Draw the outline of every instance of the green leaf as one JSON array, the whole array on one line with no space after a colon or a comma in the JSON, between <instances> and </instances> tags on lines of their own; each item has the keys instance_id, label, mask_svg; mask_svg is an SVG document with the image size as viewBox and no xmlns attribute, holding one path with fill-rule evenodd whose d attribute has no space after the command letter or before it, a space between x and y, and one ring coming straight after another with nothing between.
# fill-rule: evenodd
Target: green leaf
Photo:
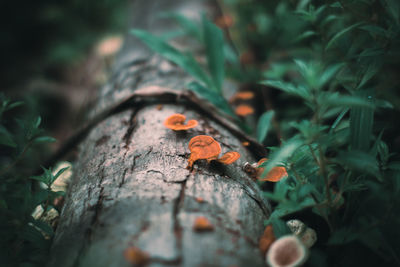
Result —
<instances>
[{"instance_id":1,"label":"green leaf","mask_svg":"<svg viewBox=\"0 0 400 267\"><path fill-rule=\"evenodd\" d=\"M202 40L202 33L199 26L192 20L178 13L170 12L165 12L160 15L161 17L170 18L172 19L182 27L187 34L194 37L200 41Z\"/></svg>"},{"instance_id":2,"label":"green leaf","mask_svg":"<svg viewBox=\"0 0 400 267\"><path fill-rule=\"evenodd\" d=\"M66 171L69 167L67 167L60 169L53 177L52 175L51 184L60 176L60 175Z\"/></svg>"},{"instance_id":3,"label":"green leaf","mask_svg":"<svg viewBox=\"0 0 400 267\"><path fill-rule=\"evenodd\" d=\"M207 100L220 110L225 113L236 119L238 119L236 115L232 110L228 102L219 94L207 88L196 82L192 82L187 85L188 89L196 93L199 97Z\"/></svg>"},{"instance_id":4,"label":"green leaf","mask_svg":"<svg viewBox=\"0 0 400 267\"><path fill-rule=\"evenodd\" d=\"M39 115L33 124L34 128L36 128L36 130L39 126L41 122L41 118Z\"/></svg>"},{"instance_id":5,"label":"green leaf","mask_svg":"<svg viewBox=\"0 0 400 267\"><path fill-rule=\"evenodd\" d=\"M261 84L273 87L281 90L289 94L293 95L298 96L304 99L309 99L310 95L309 91L304 87L301 86L297 87L290 83L288 83L280 81L276 81L266 80L259 83Z\"/></svg>"},{"instance_id":6,"label":"green leaf","mask_svg":"<svg viewBox=\"0 0 400 267\"><path fill-rule=\"evenodd\" d=\"M357 89L360 88L362 88L371 78L377 74L380 69L381 65L382 64L378 64L376 61L373 63L368 65L367 69L364 74L361 80L361 81L357 87Z\"/></svg>"},{"instance_id":7,"label":"green leaf","mask_svg":"<svg viewBox=\"0 0 400 267\"><path fill-rule=\"evenodd\" d=\"M379 35L385 37L387 36L387 32L384 28L371 24L369 25L365 25L360 27L360 29L362 29L368 32L374 37L375 35Z\"/></svg>"},{"instance_id":8,"label":"green leaf","mask_svg":"<svg viewBox=\"0 0 400 267\"><path fill-rule=\"evenodd\" d=\"M0 126L0 145L6 145L4 146L14 147L14 148L18 145L14 142L13 137L9 132L8 132L6 128L1 125Z\"/></svg>"},{"instance_id":9,"label":"green leaf","mask_svg":"<svg viewBox=\"0 0 400 267\"><path fill-rule=\"evenodd\" d=\"M344 65L345 64L336 64L327 68L323 73L319 79L319 87L323 87L326 83L330 81L333 77Z\"/></svg>"},{"instance_id":10,"label":"green leaf","mask_svg":"<svg viewBox=\"0 0 400 267\"><path fill-rule=\"evenodd\" d=\"M270 157L268 161L264 162L261 166L261 167L265 168L262 177L265 177L268 172L274 167L281 163L291 156L302 144L303 143L299 140L295 139L290 139L292 140L287 141L282 147L273 153Z\"/></svg>"},{"instance_id":11,"label":"green leaf","mask_svg":"<svg viewBox=\"0 0 400 267\"><path fill-rule=\"evenodd\" d=\"M323 92L325 93L320 93L317 98L318 103L322 106L339 107L358 107L367 108L373 110L374 105L367 99L358 96L342 95L337 92L333 93L327 92Z\"/></svg>"},{"instance_id":12,"label":"green leaf","mask_svg":"<svg viewBox=\"0 0 400 267\"><path fill-rule=\"evenodd\" d=\"M43 136L39 137L34 138L33 142L34 141L36 143L52 143L58 141L54 138L49 136Z\"/></svg>"},{"instance_id":13,"label":"green leaf","mask_svg":"<svg viewBox=\"0 0 400 267\"><path fill-rule=\"evenodd\" d=\"M222 31L218 27L208 20L203 15L203 34L206 50L207 61L209 70L211 74L213 80L214 88L221 93L224 76L224 46L223 35Z\"/></svg>"},{"instance_id":14,"label":"green leaf","mask_svg":"<svg viewBox=\"0 0 400 267\"><path fill-rule=\"evenodd\" d=\"M336 161L342 165L350 169L351 170L355 170L360 172L369 174L381 180L381 175L379 171L379 166L377 161L375 157L374 157L368 153L361 151L353 150L351 151L343 151L339 152Z\"/></svg>"},{"instance_id":15,"label":"green leaf","mask_svg":"<svg viewBox=\"0 0 400 267\"><path fill-rule=\"evenodd\" d=\"M333 37L328 43L325 48L325 50L327 50L340 38L347 33L363 24L363 22L358 22L346 28L339 32L335 35Z\"/></svg>"},{"instance_id":16,"label":"green leaf","mask_svg":"<svg viewBox=\"0 0 400 267\"><path fill-rule=\"evenodd\" d=\"M6 110L10 110L19 106L23 105L25 103L21 101L17 101L17 102L12 103L7 106Z\"/></svg>"},{"instance_id":17,"label":"green leaf","mask_svg":"<svg viewBox=\"0 0 400 267\"><path fill-rule=\"evenodd\" d=\"M48 199L49 193L48 191L44 189L40 189L40 190L36 192L33 196L32 203L36 206L40 204L42 204Z\"/></svg>"},{"instance_id":18,"label":"green leaf","mask_svg":"<svg viewBox=\"0 0 400 267\"><path fill-rule=\"evenodd\" d=\"M206 73L196 61L191 54L184 54L168 44L160 38L153 35L146 31L140 30L131 30L131 33L137 37L142 41L149 47L154 51L158 53L165 58L171 61L179 66L199 81L210 87L212 83Z\"/></svg>"},{"instance_id":19,"label":"green leaf","mask_svg":"<svg viewBox=\"0 0 400 267\"><path fill-rule=\"evenodd\" d=\"M366 151L369 149L372 132L372 128L374 120L374 110L370 108L366 107L358 106L352 106L350 114L350 144L352 149ZM362 94L366 94L368 92L362 92ZM371 98L365 97L366 100Z\"/></svg>"},{"instance_id":20,"label":"green leaf","mask_svg":"<svg viewBox=\"0 0 400 267\"><path fill-rule=\"evenodd\" d=\"M30 179L36 180L41 182L46 183L47 181L46 177L43 175L39 175L41 176L31 176Z\"/></svg>"},{"instance_id":21,"label":"green leaf","mask_svg":"<svg viewBox=\"0 0 400 267\"><path fill-rule=\"evenodd\" d=\"M268 133L271 123L271 121L274 115L275 114L273 110L271 110L266 112L259 118L258 122L257 127L256 133L257 131L257 138L258 142L262 143L265 139Z\"/></svg>"},{"instance_id":22,"label":"green leaf","mask_svg":"<svg viewBox=\"0 0 400 267\"><path fill-rule=\"evenodd\" d=\"M317 35L317 33L313 31L305 31L305 32L301 34L296 38L294 39L293 43L296 43L308 38L312 36Z\"/></svg>"}]
</instances>

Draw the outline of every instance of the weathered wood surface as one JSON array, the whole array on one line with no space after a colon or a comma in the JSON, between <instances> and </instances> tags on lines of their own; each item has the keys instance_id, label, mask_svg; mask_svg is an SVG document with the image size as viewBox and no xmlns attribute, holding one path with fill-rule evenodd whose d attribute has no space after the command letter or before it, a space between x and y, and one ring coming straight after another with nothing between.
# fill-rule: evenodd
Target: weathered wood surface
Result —
<instances>
[{"instance_id":1,"label":"weathered wood surface","mask_svg":"<svg viewBox=\"0 0 400 267\"><path fill-rule=\"evenodd\" d=\"M79 159L74 168L74 175L53 244L49 266L131 266L123 257L123 251L130 246L135 246L150 254L149 266L263 266L264 262L256 245L264 227L263 222L268 216L269 206L261 197L256 184L241 170L245 161L254 162L251 154L241 145L241 141L225 128L197 110L193 110L190 104L164 104L160 111L157 105L162 99L157 99L153 104L149 103L143 106L134 106L118 114L108 117L93 129L81 145ZM100 110L110 104L122 99L137 89L155 85L175 89L181 88L190 78L178 68L156 56L152 55L134 40L123 54L124 62L109 84L102 89L100 99L96 110ZM186 169L189 150L187 146L190 139L199 134L211 135L221 144L222 152L233 150L240 152L241 158L232 165L224 166L202 162L196 163L192 172ZM164 119L174 113L183 113L190 119L198 119L199 126L185 133L177 133L163 127ZM191 230L196 216L206 216L215 227L214 232L198 233ZM182 3L191 10L193 4L185 1L176 1L178 6L182 8ZM143 13L149 13L145 5L141 7ZM197 197L204 198L203 203L196 202ZM144 52L135 53L135 47ZM150 3L171 1L146 1Z\"/></svg>"}]
</instances>

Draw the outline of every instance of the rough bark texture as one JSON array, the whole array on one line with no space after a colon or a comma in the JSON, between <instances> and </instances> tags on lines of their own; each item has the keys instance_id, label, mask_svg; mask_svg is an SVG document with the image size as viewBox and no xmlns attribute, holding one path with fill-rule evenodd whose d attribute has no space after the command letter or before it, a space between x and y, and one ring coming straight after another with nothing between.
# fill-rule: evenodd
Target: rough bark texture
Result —
<instances>
[{"instance_id":1,"label":"rough bark texture","mask_svg":"<svg viewBox=\"0 0 400 267\"><path fill-rule=\"evenodd\" d=\"M263 223L269 212L269 206L261 197L256 185L241 169L246 161L255 162L250 153L242 146L241 141L225 128L198 110L193 110L190 103L163 104L161 111L158 105L164 99L155 99L145 105L131 107L100 122L90 133L80 147L80 157L74 168L74 175L53 244L49 266L130 266L122 254L128 246L135 246L150 254L149 266L264 266L264 261L258 249L258 240L264 228ZM180 89L189 79L184 72L170 63L150 54L138 42L130 39L118 63L118 71L108 85L102 89L99 102L95 110L100 110L124 98L137 89L157 85L165 88ZM221 145L223 153L233 149L243 155L237 162L228 166L198 162L192 172L186 169L189 150L187 146L191 138L200 134L212 135ZM163 120L173 113L183 113L190 119L197 119L201 125L185 133L177 133L163 127ZM171 1L136 1L134 7L136 14L135 20L151 17L152 11L163 10L159 5L155 10L153 4ZM199 233L192 230L194 220L198 216L206 216L215 227L213 232ZM195 6L202 2L175 1L180 10L200 10ZM157 29L168 28L166 23L156 27L151 22L132 23L137 27ZM203 198L203 204L196 201L197 196Z\"/></svg>"}]
</instances>

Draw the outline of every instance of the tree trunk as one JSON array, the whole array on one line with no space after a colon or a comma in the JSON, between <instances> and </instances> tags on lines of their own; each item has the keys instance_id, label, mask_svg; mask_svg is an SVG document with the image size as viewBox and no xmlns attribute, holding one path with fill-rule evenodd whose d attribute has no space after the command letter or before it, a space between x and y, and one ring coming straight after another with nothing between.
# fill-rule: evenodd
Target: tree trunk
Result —
<instances>
[{"instance_id":1,"label":"tree trunk","mask_svg":"<svg viewBox=\"0 0 400 267\"><path fill-rule=\"evenodd\" d=\"M262 198L256 184L243 172L242 167L245 162L255 162L254 157L241 145L240 131L202 106L206 104L187 98L181 98L170 89L180 89L191 79L182 70L157 56L151 55L149 51L130 36L116 64L116 72L107 86L102 88L96 110L102 110L117 103L125 102L124 107L118 106L121 111L105 118L92 129L80 146L79 158L74 167L74 175L53 243L49 266L131 266L124 256L125 249L134 245L150 255L149 266L264 266L264 261L258 249L258 240L264 229L263 221L269 216L269 206ZM190 138L200 134L210 135L220 143L223 153L232 150L240 152L241 158L233 164L226 166L213 163L197 162L193 171L186 169L189 152L188 145ZM162 32L171 26L164 21L155 25L153 20L158 11L166 9L161 5L172 5L175 11L198 10L203 1L147 1L135 1L133 26L139 28L151 28L152 32ZM188 119L199 120L199 126L185 133L178 133L165 128L163 124L164 119L173 113L184 113ZM197 216L205 216L214 225L214 230L209 232L197 232L193 230L193 223ZM122 101L137 91L136 101Z\"/></svg>"}]
</instances>

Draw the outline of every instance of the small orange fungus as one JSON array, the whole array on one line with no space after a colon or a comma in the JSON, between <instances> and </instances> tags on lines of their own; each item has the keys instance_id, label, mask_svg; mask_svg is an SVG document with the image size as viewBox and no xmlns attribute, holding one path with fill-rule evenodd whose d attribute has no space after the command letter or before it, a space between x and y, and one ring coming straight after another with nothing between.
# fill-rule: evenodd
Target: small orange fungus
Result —
<instances>
[{"instance_id":1,"label":"small orange fungus","mask_svg":"<svg viewBox=\"0 0 400 267\"><path fill-rule=\"evenodd\" d=\"M243 141L245 142L242 142L242 145L247 147L248 146L251 144L247 141Z\"/></svg>"},{"instance_id":2,"label":"small orange fungus","mask_svg":"<svg viewBox=\"0 0 400 267\"><path fill-rule=\"evenodd\" d=\"M146 264L149 261L150 257L148 253L144 252L138 248L133 246L126 249L125 248L124 255L125 259L130 263L137 266Z\"/></svg>"},{"instance_id":3,"label":"small orange fungus","mask_svg":"<svg viewBox=\"0 0 400 267\"><path fill-rule=\"evenodd\" d=\"M265 255L271 245L276 239L276 238L273 231L272 225L267 225L264 231L264 232L259 241L259 248L263 255Z\"/></svg>"},{"instance_id":4,"label":"small orange fungus","mask_svg":"<svg viewBox=\"0 0 400 267\"><path fill-rule=\"evenodd\" d=\"M182 114L174 114L170 116L164 121L164 126L175 131L181 131L190 129L196 127L198 124L199 123L195 120L189 120L185 125L186 116Z\"/></svg>"},{"instance_id":5,"label":"small orange fungus","mask_svg":"<svg viewBox=\"0 0 400 267\"><path fill-rule=\"evenodd\" d=\"M198 217L197 217L194 222L193 229L194 231L199 232L213 231L214 229L214 227L209 221L206 217L202 216Z\"/></svg>"},{"instance_id":6,"label":"small orange fungus","mask_svg":"<svg viewBox=\"0 0 400 267\"><path fill-rule=\"evenodd\" d=\"M262 175L264 171L264 168L260 167L257 170L257 177L260 181L264 181L277 182L281 180L283 178L287 176L288 176L286 169L283 167L279 166L277 167L273 167L264 178L261 178ZM263 163L269 159L266 158L262 158L258 163L257 165L259 166Z\"/></svg>"},{"instance_id":7,"label":"small orange fungus","mask_svg":"<svg viewBox=\"0 0 400 267\"><path fill-rule=\"evenodd\" d=\"M240 92L239 92L233 95L231 99L230 100L231 102L235 102L237 100L249 100L253 98L254 98L254 93L250 91L242 91Z\"/></svg>"},{"instance_id":8,"label":"small orange fungus","mask_svg":"<svg viewBox=\"0 0 400 267\"><path fill-rule=\"evenodd\" d=\"M196 197L195 200L199 203L204 203L204 199L201 197Z\"/></svg>"},{"instance_id":9,"label":"small orange fungus","mask_svg":"<svg viewBox=\"0 0 400 267\"><path fill-rule=\"evenodd\" d=\"M240 154L238 152L234 151L229 151L219 158L217 161L226 165L232 164L234 162L240 158Z\"/></svg>"},{"instance_id":10,"label":"small orange fungus","mask_svg":"<svg viewBox=\"0 0 400 267\"><path fill-rule=\"evenodd\" d=\"M245 117L246 116L250 115L254 113L254 109L250 106L246 105L240 105L235 109L235 113L239 116Z\"/></svg>"},{"instance_id":11,"label":"small orange fungus","mask_svg":"<svg viewBox=\"0 0 400 267\"><path fill-rule=\"evenodd\" d=\"M216 160L221 152L221 148L219 143L210 136L204 135L199 135L192 138L189 143L189 149L191 153L189 158L188 161L188 167L192 167L194 162L200 159L206 159L207 161Z\"/></svg>"}]
</instances>

